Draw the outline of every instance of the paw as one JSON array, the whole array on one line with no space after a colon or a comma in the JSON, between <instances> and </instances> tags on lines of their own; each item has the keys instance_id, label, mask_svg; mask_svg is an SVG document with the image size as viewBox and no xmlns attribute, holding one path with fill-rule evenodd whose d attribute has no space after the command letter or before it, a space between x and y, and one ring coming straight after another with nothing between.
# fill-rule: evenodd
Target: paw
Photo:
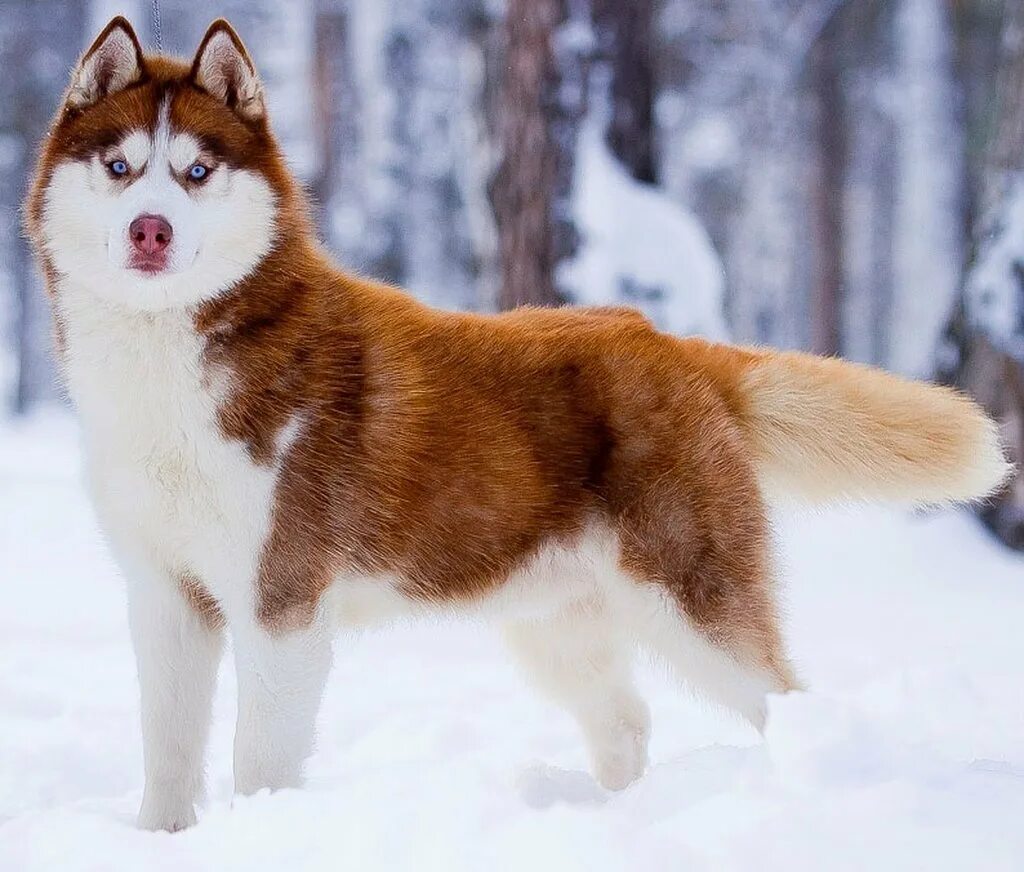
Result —
<instances>
[{"instance_id":1,"label":"paw","mask_svg":"<svg viewBox=\"0 0 1024 872\"><path fill-rule=\"evenodd\" d=\"M599 733L590 735L590 747L593 776L604 789L615 791L623 790L641 777L647 768L650 720L646 705L639 701L622 717Z\"/></svg>"},{"instance_id":2,"label":"paw","mask_svg":"<svg viewBox=\"0 0 1024 872\"><path fill-rule=\"evenodd\" d=\"M236 764L235 779L235 793L240 795L247 796L253 795L262 790L273 792L284 789L303 787L303 780L300 763L295 765L280 765L272 767L248 765L242 766Z\"/></svg>"},{"instance_id":3,"label":"paw","mask_svg":"<svg viewBox=\"0 0 1024 872\"><path fill-rule=\"evenodd\" d=\"M192 801L173 800L166 797L155 797L148 791L144 797L137 821L137 825L141 830L156 831L178 832L195 824L197 819Z\"/></svg>"},{"instance_id":4,"label":"paw","mask_svg":"<svg viewBox=\"0 0 1024 872\"><path fill-rule=\"evenodd\" d=\"M635 745L631 747L624 747L615 751L606 751L593 761L593 774L595 779L603 788L613 791L623 790L642 776L647 766L646 747L642 751Z\"/></svg>"}]
</instances>

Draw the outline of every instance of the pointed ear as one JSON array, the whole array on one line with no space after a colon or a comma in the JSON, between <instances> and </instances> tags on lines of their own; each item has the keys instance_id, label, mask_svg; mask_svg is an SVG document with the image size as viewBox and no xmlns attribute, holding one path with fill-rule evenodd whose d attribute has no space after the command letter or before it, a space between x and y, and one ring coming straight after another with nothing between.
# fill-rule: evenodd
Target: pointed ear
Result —
<instances>
[{"instance_id":1,"label":"pointed ear","mask_svg":"<svg viewBox=\"0 0 1024 872\"><path fill-rule=\"evenodd\" d=\"M95 40L83 57L72 77L72 83L68 95L68 104L76 108L82 108L94 104L104 97L117 92L140 80L144 74L144 60L140 43L130 23L121 15L111 20Z\"/></svg>"},{"instance_id":2,"label":"pointed ear","mask_svg":"<svg viewBox=\"0 0 1024 872\"><path fill-rule=\"evenodd\" d=\"M225 104L245 120L253 121L265 116L265 104L263 87L252 62L240 38L227 21L219 19L211 24L199 46L192 66L191 77L194 84Z\"/></svg>"}]
</instances>

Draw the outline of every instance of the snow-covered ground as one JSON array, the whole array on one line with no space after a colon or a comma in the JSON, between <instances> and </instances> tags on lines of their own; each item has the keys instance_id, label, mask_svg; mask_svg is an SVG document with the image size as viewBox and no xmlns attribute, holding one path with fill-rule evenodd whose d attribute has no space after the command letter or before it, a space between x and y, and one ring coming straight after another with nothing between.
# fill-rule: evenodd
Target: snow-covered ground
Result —
<instances>
[{"instance_id":1,"label":"snow-covered ground","mask_svg":"<svg viewBox=\"0 0 1024 872\"><path fill-rule=\"evenodd\" d=\"M651 771L621 795L606 794L585 774L583 748L570 721L524 689L492 633L462 624L400 628L339 643L307 789L231 801L232 675L223 672L210 759L210 802L197 828L176 835L140 833L131 826L142 788L135 680L120 582L107 557L78 479L74 429L66 419L55 417L0 431L0 839L2 870L288 869L415 870L697 870L1024 869L1024 563L997 548L970 519L955 514L909 517L875 511L832 513L779 520L791 647L811 692L774 701L766 740L694 702L654 670L644 676L655 724Z\"/></svg>"}]
</instances>

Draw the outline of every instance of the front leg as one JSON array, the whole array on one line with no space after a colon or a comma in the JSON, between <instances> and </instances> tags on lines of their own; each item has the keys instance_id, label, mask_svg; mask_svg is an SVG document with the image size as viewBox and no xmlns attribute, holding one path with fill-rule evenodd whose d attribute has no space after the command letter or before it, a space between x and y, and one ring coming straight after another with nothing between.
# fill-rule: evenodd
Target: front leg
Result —
<instances>
[{"instance_id":1,"label":"front leg","mask_svg":"<svg viewBox=\"0 0 1024 872\"><path fill-rule=\"evenodd\" d=\"M142 829L177 831L193 824L196 819L194 804L203 792L204 756L223 634L215 605L187 596L185 586L193 582L162 573L133 573L128 586L129 618L140 683L145 786L138 824Z\"/></svg>"},{"instance_id":2,"label":"front leg","mask_svg":"<svg viewBox=\"0 0 1024 872\"><path fill-rule=\"evenodd\" d=\"M234 750L235 788L238 793L251 794L263 788L277 789L300 786L304 762L313 750L316 719L331 660L331 640L325 619L318 609L312 619L299 628L279 629L268 628L254 618L231 619L238 683L238 711Z\"/></svg>"}]
</instances>

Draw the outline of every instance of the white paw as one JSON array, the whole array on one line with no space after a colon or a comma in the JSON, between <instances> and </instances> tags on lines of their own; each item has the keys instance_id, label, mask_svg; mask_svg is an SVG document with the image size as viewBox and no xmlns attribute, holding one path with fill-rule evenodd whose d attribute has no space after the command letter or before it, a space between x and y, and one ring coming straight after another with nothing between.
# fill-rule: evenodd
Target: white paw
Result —
<instances>
[{"instance_id":1,"label":"white paw","mask_svg":"<svg viewBox=\"0 0 1024 872\"><path fill-rule=\"evenodd\" d=\"M623 790L642 776L647 766L646 741L640 748L640 743L632 741L615 750L605 749L594 761L594 777L603 788L615 791Z\"/></svg>"},{"instance_id":2,"label":"white paw","mask_svg":"<svg viewBox=\"0 0 1024 872\"><path fill-rule=\"evenodd\" d=\"M195 824L197 819L192 801L163 796L155 796L148 790L144 796L136 824L142 830L177 832Z\"/></svg>"},{"instance_id":3,"label":"white paw","mask_svg":"<svg viewBox=\"0 0 1024 872\"><path fill-rule=\"evenodd\" d=\"M293 765L280 765L272 767L248 765L242 766L236 765L235 778L235 793L247 796L255 794L260 791L266 789L272 792L285 789L302 787L303 783L301 764Z\"/></svg>"},{"instance_id":4,"label":"white paw","mask_svg":"<svg viewBox=\"0 0 1024 872\"><path fill-rule=\"evenodd\" d=\"M597 742L591 736L591 753L594 777L603 788L615 791L624 789L642 776L647 767L650 726L649 716L645 705L640 704L628 719L620 721L601 735Z\"/></svg>"}]
</instances>

